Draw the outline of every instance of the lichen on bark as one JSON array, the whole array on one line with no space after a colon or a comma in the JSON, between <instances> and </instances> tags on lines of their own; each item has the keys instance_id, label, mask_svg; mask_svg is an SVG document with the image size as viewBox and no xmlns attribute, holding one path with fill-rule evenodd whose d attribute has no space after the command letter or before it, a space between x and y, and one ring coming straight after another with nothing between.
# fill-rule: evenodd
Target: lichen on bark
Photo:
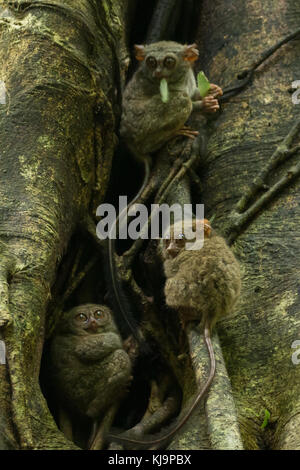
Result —
<instances>
[{"instance_id":1,"label":"lichen on bark","mask_svg":"<svg viewBox=\"0 0 300 470\"><path fill-rule=\"evenodd\" d=\"M241 304L232 317L220 322L218 331L226 365L230 378L244 445L245 449L299 449L300 443L291 427L298 428L300 368L292 363L292 343L299 335L299 283L297 261L299 254L299 203L299 180L297 179L275 199L261 210L232 246L241 264L243 271L243 287ZM299 38L284 46L258 69L250 86L223 106L222 113L216 123L216 129L209 143L209 152L202 176L204 201L207 215L216 214L216 226L220 231L225 228L228 215L254 178L266 164L277 146L287 135L299 116L298 108L293 104L288 90L299 72ZM199 26L198 40L203 51L201 59L206 73L222 86L226 86L234 82L239 72L246 69L265 50L297 28L300 12L299 5L289 1L267 2L261 3L255 0L246 3L239 1L230 7L219 1L217 18L214 5L204 1L203 8L205 13ZM295 155L291 161L270 174L269 184L275 183L297 158ZM270 411L270 419L266 428L262 428L265 410ZM298 133L295 143L300 142Z\"/></svg>"}]
</instances>

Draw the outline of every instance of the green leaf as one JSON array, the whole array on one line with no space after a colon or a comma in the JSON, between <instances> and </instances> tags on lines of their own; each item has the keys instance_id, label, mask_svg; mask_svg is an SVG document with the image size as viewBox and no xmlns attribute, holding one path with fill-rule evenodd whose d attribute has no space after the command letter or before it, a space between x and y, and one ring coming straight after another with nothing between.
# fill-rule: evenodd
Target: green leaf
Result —
<instances>
[{"instance_id":1,"label":"green leaf","mask_svg":"<svg viewBox=\"0 0 300 470\"><path fill-rule=\"evenodd\" d=\"M265 410L265 415L264 420L261 426L261 429L263 429L268 425L270 417L270 413L266 408Z\"/></svg>"},{"instance_id":2,"label":"green leaf","mask_svg":"<svg viewBox=\"0 0 300 470\"><path fill-rule=\"evenodd\" d=\"M215 212L209 220L210 224L212 224L216 217L216 213Z\"/></svg>"},{"instance_id":3,"label":"green leaf","mask_svg":"<svg viewBox=\"0 0 300 470\"><path fill-rule=\"evenodd\" d=\"M210 83L205 75L203 71L200 71L197 76L198 89L199 89L201 97L203 98L207 95L210 88Z\"/></svg>"},{"instance_id":4,"label":"green leaf","mask_svg":"<svg viewBox=\"0 0 300 470\"><path fill-rule=\"evenodd\" d=\"M163 103L167 103L169 100L169 93L167 80L164 77L160 82L160 92L162 100Z\"/></svg>"}]
</instances>

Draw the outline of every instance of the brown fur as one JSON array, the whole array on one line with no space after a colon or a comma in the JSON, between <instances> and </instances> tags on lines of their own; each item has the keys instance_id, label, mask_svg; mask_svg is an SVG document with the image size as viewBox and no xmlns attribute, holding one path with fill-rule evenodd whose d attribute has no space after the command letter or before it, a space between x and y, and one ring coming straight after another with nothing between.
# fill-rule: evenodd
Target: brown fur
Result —
<instances>
[{"instance_id":1,"label":"brown fur","mask_svg":"<svg viewBox=\"0 0 300 470\"><path fill-rule=\"evenodd\" d=\"M205 239L203 248L197 251L182 250L175 258L167 259L164 263L164 268L167 279L165 287L166 302L168 306L179 310L183 321L192 320L201 320L203 317L209 319L211 328L219 318L228 315L232 310L240 292L241 285L240 270L239 265L230 249L223 238L212 234L212 237Z\"/></svg>"},{"instance_id":2,"label":"brown fur","mask_svg":"<svg viewBox=\"0 0 300 470\"><path fill-rule=\"evenodd\" d=\"M122 341L116 326L111 310L106 305L88 304L83 304L63 313L51 343L50 352L50 373L56 398L63 408L76 415L87 416L96 419L113 404L122 398L131 379L131 363L129 357L122 347ZM87 318L86 322L79 320L79 315L83 315ZM98 319L95 314L102 311L102 316Z\"/></svg>"},{"instance_id":3,"label":"brown fur","mask_svg":"<svg viewBox=\"0 0 300 470\"><path fill-rule=\"evenodd\" d=\"M192 97L198 89L190 61L185 60L185 53L187 46L171 41L163 41L145 46L139 46L137 58L140 62L140 66L125 89L123 97L123 109L120 132L133 154L139 158L148 153L156 152L182 128L192 112ZM176 66L170 70L162 67L161 72L168 82L170 98L168 102L163 104L160 93L160 83L161 77L156 77L154 72L147 65L147 60L150 56L159 62L170 56L176 60Z\"/></svg>"}]
</instances>

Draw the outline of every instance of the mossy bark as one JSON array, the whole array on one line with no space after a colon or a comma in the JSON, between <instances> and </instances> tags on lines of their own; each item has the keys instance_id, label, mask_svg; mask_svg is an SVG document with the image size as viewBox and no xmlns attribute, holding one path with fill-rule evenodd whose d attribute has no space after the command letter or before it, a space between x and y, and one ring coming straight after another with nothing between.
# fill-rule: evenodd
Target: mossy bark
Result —
<instances>
[{"instance_id":1,"label":"mossy bark","mask_svg":"<svg viewBox=\"0 0 300 470\"><path fill-rule=\"evenodd\" d=\"M125 42L130 30L126 19L128 0L100 0L12 2L1 0L0 5L0 79L4 81L7 92L5 105L0 104L0 337L7 346L7 365L0 365L0 448L75 449L58 430L41 393L38 381L41 355L48 323L47 308L58 265L78 224L103 199L107 186L115 140L114 116L118 116L121 93L128 64L128 53ZM243 267L244 281L242 300L231 317L220 322L217 328L219 336L213 339L216 348L218 373L205 407L199 408L172 444L172 448L190 449L211 448L240 448L240 431L244 447L250 449L267 448L300 449L299 390L300 368L292 363L292 342L299 338L300 321L298 292L299 288L299 181L296 181L254 219L232 246ZM292 81L300 78L299 41L294 41L277 52L256 74L252 85L225 104L215 123L207 157L201 164L203 195L207 218L216 213L215 226L222 232L234 205L292 126L299 113L288 92ZM233 2L204 0L198 38L201 68L213 82L226 86L263 51L299 25L300 7L292 0ZM195 373L189 365L182 376L183 404L187 404L195 392L195 375L201 379L207 373L202 364L207 362L206 348L194 331L188 334ZM266 409L271 413L268 425L261 429ZM269 180L275 182L283 170L279 168ZM235 407L239 424L237 428Z\"/></svg>"},{"instance_id":2,"label":"mossy bark","mask_svg":"<svg viewBox=\"0 0 300 470\"><path fill-rule=\"evenodd\" d=\"M0 432L0 441L3 434L3 422L7 421L14 432L12 438L20 449L67 449L76 448L58 431L39 388L39 368L45 334L47 307L58 264L78 223L103 197L106 190L115 141L113 107L116 103L115 80L125 47L124 18L127 2L82 0L58 2L20 2L1 1L0 34L0 79L4 81L7 92L5 105L0 105L0 288L0 308L1 338L6 343L7 365L1 365L0 402L2 414Z\"/></svg>"},{"instance_id":3,"label":"mossy bark","mask_svg":"<svg viewBox=\"0 0 300 470\"><path fill-rule=\"evenodd\" d=\"M231 317L220 322L217 328L231 383L244 445L248 449L300 449L300 398L299 394L300 378L300 367L292 363L292 343L299 338L300 324L299 305L299 258L300 254L299 235L299 180L296 180L271 203L260 212L234 243L233 249L241 264L243 271L242 300ZM283 47L255 72L253 84L223 105L222 113L215 122L215 131L210 139L208 155L202 169L203 194L207 218L216 213L215 226L222 232L226 224L228 214L299 117L299 106L293 104L289 90L293 81L300 78L300 57L299 40L295 40ZM258 58L260 54L299 26L300 14L300 4L289 0L260 2L256 0L246 2L238 0L233 3L222 1L214 2L204 1L198 37L201 53L200 62L208 77L214 82L224 87L235 81L238 74ZM274 184L293 162L293 158L270 175L269 183ZM270 411L270 419L267 427L262 427L266 410ZM298 134L294 144L300 143Z\"/></svg>"},{"instance_id":4,"label":"mossy bark","mask_svg":"<svg viewBox=\"0 0 300 470\"><path fill-rule=\"evenodd\" d=\"M300 449L299 389L300 381L300 368L292 363L292 343L299 338L299 271L298 267L299 249L299 181L296 179L256 216L238 237L232 248L240 262L243 272L243 286L242 299L230 318L222 320L216 327L220 340L215 336L213 340L217 358L217 373L207 398L206 405L199 408L169 447L175 449L211 448L216 449ZM299 118L299 110L292 102L290 91L292 82L300 77L299 58L299 39L282 48L257 71L250 86L224 104L220 114L209 123L211 133L207 155L201 162L202 199L197 201L205 203L205 217L215 216L213 226L225 235L228 224L228 218L237 202ZM225 87L238 82L237 76L259 58L262 53L298 27L300 7L291 1L261 2L253 0L249 2L237 1L230 5L224 1L203 3L197 41L200 51L200 69L204 70L210 81ZM189 333L191 360L200 386L206 374L207 354L197 332L193 329ZM272 187L300 157L296 155L270 174L268 184ZM196 390L192 388L193 377L187 372L183 388L185 404ZM182 199L174 190L172 201ZM299 132L294 139L294 145L299 144ZM270 418L264 419L270 412Z\"/></svg>"}]
</instances>

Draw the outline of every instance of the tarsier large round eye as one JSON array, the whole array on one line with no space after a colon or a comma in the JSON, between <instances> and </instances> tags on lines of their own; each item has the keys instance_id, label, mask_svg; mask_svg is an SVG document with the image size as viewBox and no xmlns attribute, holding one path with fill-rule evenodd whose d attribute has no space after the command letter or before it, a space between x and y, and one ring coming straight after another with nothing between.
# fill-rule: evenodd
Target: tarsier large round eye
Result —
<instances>
[{"instance_id":1,"label":"tarsier large round eye","mask_svg":"<svg viewBox=\"0 0 300 470\"><path fill-rule=\"evenodd\" d=\"M181 247L185 246L186 238L184 234L182 233L180 233L176 238L175 242L177 246Z\"/></svg>"},{"instance_id":2,"label":"tarsier large round eye","mask_svg":"<svg viewBox=\"0 0 300 470\"><path fill-rule=\"evenodd\" d=\"M157 66L157 62L155 58L151 56L146 59L146 63L149 68L154 70Z\"/></svg>"},{"instance_id":3,"label":"tarsier large round eye","mask_svg":"<svg viewBox=\"0 0 300 470\"><path fill-rule=\"evenodd\" d=\"M80 322L86 322L87 320L87 316L83 313L78 313L80 314L76 315L76 320Z\"/></svg>"},{"instance_id":4,"label":"tarsier large round eye","mask_svg":"<svg viewBox=\"0 0 300 470\"><path fill-rule=\"evenodd\" d=\"M175 58L174 58L170 56L169 56L164 59L164 66L169 69L175 68L174 67L176 63L176 62Z\"/></svg>"},{"instance_id":5,"label":"tarsier large round eye","mask_svg":"<svg viewBox=\"0 0 300 470\"><path fill-rule=\"evenodd\" d=\"M105 319L107 315L106 314L104 311L98 310L94 312L94 317L96 320Z\"/></svg>"}]
</instances>

